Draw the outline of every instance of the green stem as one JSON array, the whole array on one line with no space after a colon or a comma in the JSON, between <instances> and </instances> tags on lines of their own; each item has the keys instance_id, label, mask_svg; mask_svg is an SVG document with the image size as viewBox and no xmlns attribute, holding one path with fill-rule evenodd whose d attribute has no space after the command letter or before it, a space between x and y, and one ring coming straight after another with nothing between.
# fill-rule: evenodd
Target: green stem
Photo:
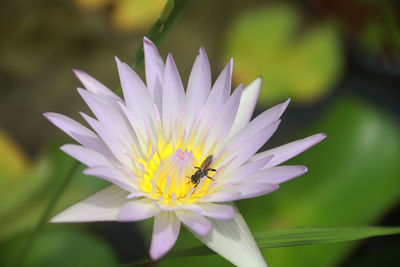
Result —
<instances>
[{"instance_id":1,"label":"green stem","mask_svg":"<svg viewBox=\"0 0 400 267\"><path fill-rule=\"evenodd\" d=\"M168 33L176 23L180 17L183 11L187 5L191 0L169 0L166 5L160 17L156 22L150 29L145 36L156 44L157 46L164 40ZM132 66L135 69L139 69L143 67L144 61L144 55L143 44L141 44L135 55L134 60ZM116 90L116 94L121 94L122 89L121 86Z\"/></svg>"},{"instance_id":2,"label":"green stem","mask_svg":"<svg viewBox=\"0 0 400 267\"><path fill-rule=\"evenodd\" d=\"M75 161L70 169L64 178L62 183L58 189L55 193L51 198L49 203L43 213L39 221L32 232L24 246L21 250L18 256L15 261L11 266L17 267L22 265L24 261L32 247L38 235L43 229L45 225L48 221L51 213L62 194L66 188L70 181L72 176L73 176L80 165L78 161Z\"/></svg>"},{"instance_id":3,"label":"green stem","mask_svg":"<svg viewBox=\"0 0 400 267\"><path fill-rule=\"evenodd\" d=\"M173 1L168 1L164 9L162 14L155 24L154 24L146 35L146 37L153 41L157 46L164 40L168 33L176 23L190 0L177 0ZM142 68L144 61L144 57L143 44L141 44L135 56L133 64L133 68Z\"/></svg>"}]
</instances>

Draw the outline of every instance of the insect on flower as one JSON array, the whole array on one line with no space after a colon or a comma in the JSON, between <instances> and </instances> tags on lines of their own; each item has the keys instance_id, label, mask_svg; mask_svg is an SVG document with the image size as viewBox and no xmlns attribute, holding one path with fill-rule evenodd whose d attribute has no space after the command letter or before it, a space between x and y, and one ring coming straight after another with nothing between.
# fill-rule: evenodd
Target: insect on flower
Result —
<instances>
[{"instance_id":1,"label":"insect on flower","mask_svg":"<svg viewBox=\"0 0 400 267\"><path fill-rule=\"evenodd\" d=\"M196 167L194 168L198 170L190 177L188 176L186 177L191 179L190 180L188 183L190 183L194 184L194 187L197 187L200 182L201 178L206 177L214 181L214 180L212 177L208 176L208 172L211 171L217 172L216 171L218 170L211 168L210 167L210 166L213 160L213 155L209 155L202 163L200 167Z\"/></svg>"}]
</instances>

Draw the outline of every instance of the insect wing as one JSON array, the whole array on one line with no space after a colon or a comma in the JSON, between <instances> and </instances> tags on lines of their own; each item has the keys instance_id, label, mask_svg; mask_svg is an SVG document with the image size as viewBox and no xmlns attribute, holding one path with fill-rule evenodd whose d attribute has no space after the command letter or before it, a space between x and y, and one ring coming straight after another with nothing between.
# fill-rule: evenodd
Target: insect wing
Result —
<instances>
[{"instance_id":1,"label":"insect wing","mask_svg":"<svg viewBox=\"0 0 400 267\"><path fill-rule=\"evenodd\" d=\"M212 162L213 158L212 154L211 156L210 154L202 163L200 167L201 171L202 170L208 169Z\"/></svg>"}]
</instances>

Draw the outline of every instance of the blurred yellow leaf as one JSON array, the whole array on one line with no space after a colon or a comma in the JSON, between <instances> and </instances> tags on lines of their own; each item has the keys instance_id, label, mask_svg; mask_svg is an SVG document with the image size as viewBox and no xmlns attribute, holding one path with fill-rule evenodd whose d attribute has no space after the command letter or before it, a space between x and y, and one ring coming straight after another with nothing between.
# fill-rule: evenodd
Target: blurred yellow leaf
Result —
<instances>
[{"instance_id":1,"label":"blurred yellow leaf","mask_svg":"<svg viewBox=\"0 0 400 267\"><path fill-rule=\"evenodd\" d=\"M115 27L119 30L125 32L135 32L145 30L153 24L161 14L162 10L168 0L116 0L116 5L112 13L112 22Z\"/></svg>"},{"instance_id":2,"label":"blurred yellow leaf","mask_svg":"<svg viewBox=\"0 0 400 267\"><path fill-rule=\"evenodd\" d=\"M308 29L300 29L301 19L301 13L294 7L287 5L279 5L248 11L236 19L226 39L225 50L226 56L233 56L235 60L234 79L239 82L248 83L261 74L263 78L263 88L260 94L260 102L271 103L291 97L298 102L309 102L317 99L328 92L341 73L343 58L339 37L334 26L328 23L321 23Z\"/></svg>"},{"instance_id":3,"label":"blurred yellow leaf","mask_svg":"<svg viewBox=\"0 0 400 267\"><path fill-rule=\"evenodd\" d=\"M4 132L0 131L0 187L8 181L12 180L21 176L25 173L29 165L29 161L27 157L20 147L14 141L13 139Z\"/></svg>"}]
</instances>

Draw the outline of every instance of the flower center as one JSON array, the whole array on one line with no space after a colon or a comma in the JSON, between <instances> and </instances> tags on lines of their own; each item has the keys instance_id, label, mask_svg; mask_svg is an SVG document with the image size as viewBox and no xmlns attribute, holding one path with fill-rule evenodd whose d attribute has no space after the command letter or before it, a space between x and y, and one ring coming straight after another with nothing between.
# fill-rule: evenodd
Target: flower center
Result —
<instances>
[{"instance_id":1,"label":"flower center","mask_svg":"<svg viewBox=\"0 0 400 267\"><path fill-rule=\"evenodd\" d=\"M214 181L206 177L206 175L212 177L216 172L199 172L193 177L196 179L191 179L208 155L202 155L202 147L191 147L186 144L185 147L173 146L172 141L165 144L158 145L157 149L149 149L146 161L141 159L136 173L139 173L138 181L142 191L153 198L161 201L166 204L173 204L178 201L183 202L192 202L206 194Z\"/></svg>"}]
</instances>

